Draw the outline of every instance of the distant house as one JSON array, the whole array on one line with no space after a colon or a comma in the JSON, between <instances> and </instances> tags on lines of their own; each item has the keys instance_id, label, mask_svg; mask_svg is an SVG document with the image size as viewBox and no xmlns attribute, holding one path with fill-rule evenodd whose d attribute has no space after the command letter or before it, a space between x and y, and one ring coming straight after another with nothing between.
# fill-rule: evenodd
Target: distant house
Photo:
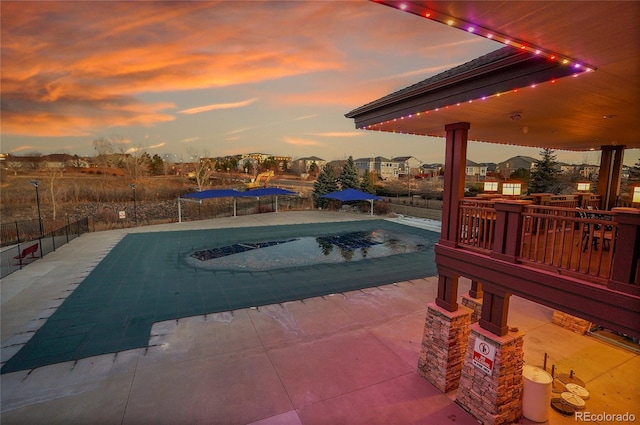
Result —
<instances>
[{"instance_id":1,"label":"distant house","mask_svg":"<svg viewBox=\"0 0 640 425\"><path fill-rule=\"evenodd\" d=\"M240 157L243 159L247 158L251 158L256 160L261 163L266 160L270 158L271 156L270 154L260 153L250 153L248 154L244 154Z\"/></svg>"},{"instance_id":2,"label":"distant house","mask_svg":"<svg viewBox=\"0 0 640 425\"><path fill-rule=\"evenodd\" d=\"M420 167L422 166L423 162L419 160L412 156L399 156L391 159L399 164L399 176L415 176L420 174Z\"/></svg>"},{"instance_id":3,"label":"distant house","mask_svg":"<svg viewBox=\"0 0 640 425\"><path fill-rule=\"evenodd\" d=\"M361 158L354 160L355 163L361 174L365 172L373 172L382 180L394 180L398 179L399 173L399 163L393 160L380 156L377 157Z\"/></svg>"},{"instance_id":4,"label":"distant house","mask_svg":"<svg viewBox=\"0 0 640 425\"><path fill-rule=\"evenodd\" d=\"M304 157L293 160L291 164L291 168L293 172L299 175L309 173L310 167L315 163L320 171L326 163L324 159L314 156L310 157Z\"/></svg>"},{"instance_id":5,"label":"distant house","mask_svg":"<svg viewBox=\"0 0 640 425\"><path fill-rule=\"evenodd\" d=\"M473 162L474 161L466 160L466 180L469 181L477 181L475 182L481 181L485 179L488 171L486 165Z\"/></svg>"},{"instance_id":6,"label":"distant house","mask_svg":"<svg viewBox=\"0 0 640 425\"><path fill-rule=\"evenodd\" d=\"M420 171L419 175L424 178L427 178L431 179L440 176L443 170L443 164L439 163L435 163L431 164L421 164Z\"/></svg>"},{"instance_id":7,"label":"distant house","mask_svg":"<svg viewBox=\"0 0 640 425\"><path fill-rule=\"evenodd\" d=\"M337 177L341 174L344 167L347 162L347 160L334 160L327 163L327 164L332 167L334 172Z\"/></svg>"},{"instance_id":8,"label":"distant house","mask_svg":"<svg viewBox=\"0 0 640 425\"><path fill-rule=\"evenodd\" d=\"M291 167L292 157L288 156L270 156L268 159L275 162L278 170L281 171L286 171L290 169Z\"/></svg>"},{"instance_id":9,"label":"distant house","mask_svg":"<svg viewBox=\"0 0 640 425\"><path fill-rule=\"evenodd\" d=\"M596 165L582 164L579 170L580 175L584 178L591 180L594 180L598 178L599 173L599 169L600 167Z\"/></svg>"},{"instance_id":10,"label":"distant house","mask_svg":"<svg viewBox=\"0 0 640 425\"><path fill-rule=\"evenodd\" d=\"M535 163L536 159L528 156L516 156L511 158L497 164L496 169L496 173L500 174L505 178L507 178L514 172L519 169L524 169L530 171L534 168Z\"/></svg>"}]
</instances>

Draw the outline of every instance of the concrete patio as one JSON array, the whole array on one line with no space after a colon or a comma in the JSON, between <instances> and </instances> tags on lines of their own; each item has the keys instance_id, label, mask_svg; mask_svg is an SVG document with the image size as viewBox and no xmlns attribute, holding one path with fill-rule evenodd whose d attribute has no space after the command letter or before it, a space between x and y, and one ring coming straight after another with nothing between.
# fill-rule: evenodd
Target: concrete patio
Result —
<instances>
[{"instance_id":1,"label":"concrete patio","mask_svg":"<svg viewBox=\"0 0 640 425\"><path fill-rule=\"evenodd\" d=\"M430 424L477 424L476 420L455 403L455 391L444 395L416 373L427 304L436 297L437 278L424 278L334 295L156 323L152 329L148 347L1 375L1 424ZM140 232L294 224L369 219L362 215L313 211L266 214L86 234L1 281L2 318L1 359L3 363L21 347L127 232ZM541 366L545 353L549 354L548 367L554 364L558 373L573 371L584 381L591 394L586 410L592 413L632 413L640 421L640 355L591 337L581 336L551 324L552 310L513 296L510 307L510 325L525 333L525 363ZM576 423L574 417L564 417L550 409L548 424ZM459 294L466 293L470 282L461 280Z\"/></svg>"}]
</instances>

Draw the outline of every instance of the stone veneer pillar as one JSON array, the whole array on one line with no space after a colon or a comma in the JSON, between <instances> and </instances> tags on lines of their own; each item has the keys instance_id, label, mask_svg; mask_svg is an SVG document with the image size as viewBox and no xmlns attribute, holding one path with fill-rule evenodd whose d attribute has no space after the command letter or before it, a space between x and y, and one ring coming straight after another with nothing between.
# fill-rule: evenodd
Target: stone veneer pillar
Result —
<instances>
[{"instance_id":1,"label":"stone veneer pillar","mask_svg":"<svg viewBox=\"0 0 640 425\"><path fill-rule=\"evenodd\" d=\"M467 294L463 294L461 298L461 304L466 307L472 310L471 321L472 324L478 322L480 318L482 310L482 298L474 298Z\"/></svg>"},{"instance_id":2,"label":"stone veneer pillar","mask_svg":"<svg viewBox=\"0 0 640 425\"><path fill-rule=\"evenodd\" d=\"M456 402L484 425L496 425L509 424L517 421L522 415L522 405L523 383L522 371L523 365L523 333L511 332L504 336L498 336L482 328L477 324L473 324L471 328L456 398ZM473 364L476 338L494 348L493 370L489 373Z\"/></svg>"},{"instance_id":3,"label":"stone veneer pillar","mask_svg":"<svg viewBox=\"0 0 640 425\"><path fill-rule=\"evenodd\" d=\"M450 312L440 307L434 302L428 304L428 308L421 349L418 365L418 373L442 392L448 392L458 387L466 347L469 334L471 310L460 305L455 312Z\"/></svg>"},{"instance_id":4,"label":"stone veneer pillar","mask_svg":"<svg viewBox=\"0 0 640 425\"><path fill-rule=\"evenodd\" d=\"M554 310L552 318L552 323L576 333L583 335L587 333L591 328L591 322L587 320L576 317L560 311Z\"/></svg>"}]
</instances>

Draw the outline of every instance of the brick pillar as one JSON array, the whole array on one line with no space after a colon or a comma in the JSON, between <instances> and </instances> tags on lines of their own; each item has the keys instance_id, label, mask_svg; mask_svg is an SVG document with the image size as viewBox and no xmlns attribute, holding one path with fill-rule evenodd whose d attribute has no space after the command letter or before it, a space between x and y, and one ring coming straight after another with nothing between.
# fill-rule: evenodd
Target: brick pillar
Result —
<instances>
[{"instance_id":1,"label":"brick pillar","mask_svg":"<svg viewBox=\"0 0 640 425\"><path fill-rule=\"evenodd\" d=\"M418 366L418 373L442 392L448 392L458 387L462 365L468 338L471 312L468 308L460 306L455 312L450 312L434 303L429 303Z\"/></svg>"},{"instance_id":2,"label":"brick pillar","mask_svg":"<svg viewBox=\"0 0 640 425\"><path fill-rule=\"evenodd\" d=\"M484 425L497 425L510 424L518 420L522 415L522 405L523 383L522 371L523 363L523 333L511 332L504 336L498 336L482 328L477 324L472 324L456 399L456 402ZM484 347L489 347L487 358L493 354L493 361L488 369L489 362L478 361L485 365L484 369L475 365L473 359L483 360L476 354L482 352ZM476 339L480 345L476 352Z\"/></svg>"}]
</instances>

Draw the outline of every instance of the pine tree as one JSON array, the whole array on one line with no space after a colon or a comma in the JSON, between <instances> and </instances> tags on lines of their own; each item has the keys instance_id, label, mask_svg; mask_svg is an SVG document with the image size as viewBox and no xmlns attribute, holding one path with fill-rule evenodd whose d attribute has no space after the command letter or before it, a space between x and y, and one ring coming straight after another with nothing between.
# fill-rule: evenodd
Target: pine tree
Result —
<instances>
[{"instance_id":1,"label":"pine tree","mask_svg":"<svg viewBox=\"0 0 640 425\"><path fill-rule=\"evenodd\" d=\"M529 184L529 193L549 193L553 191L553 189L558 187L558 173L556 157L553 150L546 148L540 151L541 159L535 161L536 166L532 172Z\"/></svg>"},{"instance_id":2,"label":"pine tree","mask_svg":"<svg viewBox=\"0 0 640 425\"><path fill-rule=\"evenodd\" d=\"M338 191L338 180L335 175L333 168L327 164L323 168L316 181L314 184L313 197L316 207L321 208L325 208L328 206L329 200L325 198L321 198L322 195Z\"/></svg>"},{"instance_id":3,"label":"pine tree","mask_svg":"<svg viewBox=\"0 0 640 425\"><path fill-rule=\"evenodd\" d=\"M350 188L355 189L359 189L361 185L360 186L360 181L358 169L354 161L352 156L349 156L347 161L339 177L339 182L342 189L346 189Z\"/></svg>"},{"instance_id":4,"label":"pine tree","mask_svg":"<svg viewBox=\"0 0 640 425\"><path fill-rule=\"evenodd\" d=\"M629 168L629 179L628 179L630 183L636 183L640 182L640 157L635 164L635 165Z\"/></svg>"},{"instance_id":5,"label":"pine tree","mask_svg":"<svg viewBox=\"0 0 640 425\"><path fill-rule=\"evenodd\" d=\"M375 186L374 181L373 174L369 171L365 170L362 180L360 188L360 190L367 193L376 194Z\"/></svg>"}]
</instances>

